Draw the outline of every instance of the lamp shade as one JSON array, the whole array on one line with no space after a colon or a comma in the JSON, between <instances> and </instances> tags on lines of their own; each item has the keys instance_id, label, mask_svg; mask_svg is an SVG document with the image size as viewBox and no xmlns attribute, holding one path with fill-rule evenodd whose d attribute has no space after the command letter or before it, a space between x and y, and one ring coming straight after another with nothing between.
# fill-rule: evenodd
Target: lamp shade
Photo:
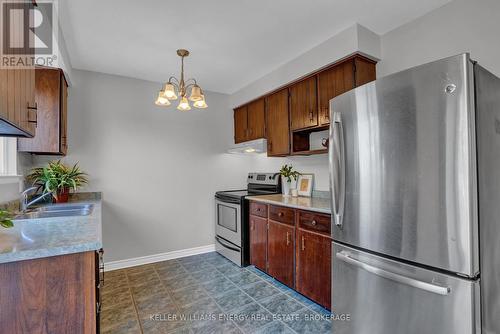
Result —
<instances>
[{"instance_id":1,"label":"lamp shade","mask_svg":"<svg viewBox=\"0 0 500 334\"><path fill-rule=\"evenodd\" d=\"M188 100L185 96L183 97L182 97L177 108L178 110L185 111L191 110L191 108L189 104Z\"/></svg>"},{"instance_id":2,"label":"lamp shade","mask_svg":"<svg viewBox=\"0 0 500 334\"><path fill-rule=\"evenodd\" d=\"M207 108L208 106L205 101L204 95L202 93L201 98L202 99L193 103L193 106L197 108Z\"/></svg>"},{"instance_id":3,"label":"lamp shade","mask_svg":"<svg viewBox=\"0 0 500 334\"><path fill-rule=\"evenodd\" d=\"M155 102L156 105L161 106L168 106L171 104L169 100L165 97L165 94L163 90L160 90L158 94L158 96Z\"/></svg>"},{"instance_id":4,"label":"lamp shade","mask_svg":"<svg viewBox=\"0 0 500 334\"><path fill-rule=\"evenodd\" d=\"M189 100L194 101L200 101L202 98L201 88L197 85L196 84L192 87L191 92L189 99Z\"/></svg>"},{"instance_id":5,"label":"lamp shade","mask_svg":"<svg viewBox=\"0 0 500 334\"><path fill-rule=\"evenodd\" d=\"M170 100L176 100L177 98L177 96L175 92L175 88L173 84L171 83L166 83L165 86L164 90L165 94L165 97Z\"/></svg>"}]
</instances>

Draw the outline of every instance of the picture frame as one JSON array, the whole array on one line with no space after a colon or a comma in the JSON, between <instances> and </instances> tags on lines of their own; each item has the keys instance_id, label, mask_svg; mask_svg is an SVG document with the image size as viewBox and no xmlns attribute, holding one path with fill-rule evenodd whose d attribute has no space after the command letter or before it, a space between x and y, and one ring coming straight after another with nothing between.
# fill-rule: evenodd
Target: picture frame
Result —
<instances>
[{"instance_id":1,"label":"picture frame","mask_svg":"<svg viewBox=\"0 0 500 334\"><path fill-rule=\"evenodd\" d=\"M298 195L300 196L311 197L312 192L314 175L312 174L300 174L298 178L297 185Z\"/></svg>"}]
</instances>

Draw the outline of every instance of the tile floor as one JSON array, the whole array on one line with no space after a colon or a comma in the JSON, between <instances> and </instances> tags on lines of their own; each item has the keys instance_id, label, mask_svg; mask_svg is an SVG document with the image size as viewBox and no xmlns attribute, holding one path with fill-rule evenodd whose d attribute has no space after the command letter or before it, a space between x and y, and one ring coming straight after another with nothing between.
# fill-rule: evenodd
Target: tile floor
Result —
<instances>
[{"instance_id":1,"label":"tile floor","mask_svg":"<svg viewBox=\"0 0 500 334\"><path fill-rule=\"evenodd\" d=\"M330 312L253 267L239 268L220 255L214 252L114 271L106 272L102 297L103 305L101 316L101 333L145 333L270 333L332 333Z\"/></svg>"}]
</instances>

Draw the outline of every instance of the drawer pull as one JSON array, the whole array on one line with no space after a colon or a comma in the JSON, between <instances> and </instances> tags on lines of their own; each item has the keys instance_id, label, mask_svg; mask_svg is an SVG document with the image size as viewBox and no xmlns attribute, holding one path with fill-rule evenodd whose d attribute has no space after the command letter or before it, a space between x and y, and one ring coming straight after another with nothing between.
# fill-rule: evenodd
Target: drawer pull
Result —
<instances>
[{"instance_id":1,"label":"drawer pull","mask_svg":"<svg viewBox=\"0 0 500 334\"><path fill-rule=\"evenodd\" d=\"M283 215L283 212L279 212L278 215L280 217L284 216Z\"/></svg>"},{"instance_id":2,"label":"drawer pull","mask_svg":"<svg viewBox=\"0 0 500 334\"><path fill-rule=\"evenodd\" d=\"M316 226L317 224L318 223L314 220L312 220L311 223L311 225Z\"/></svg>"}]
</instances>

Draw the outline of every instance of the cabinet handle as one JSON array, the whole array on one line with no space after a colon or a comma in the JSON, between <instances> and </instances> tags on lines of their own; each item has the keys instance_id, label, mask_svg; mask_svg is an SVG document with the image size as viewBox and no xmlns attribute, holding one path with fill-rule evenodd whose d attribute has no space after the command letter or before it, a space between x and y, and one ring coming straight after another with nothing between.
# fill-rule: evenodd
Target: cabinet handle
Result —
<instances>
[{"instance_id":1,"label":"cabinet handle","mask_svg":"<svg viewBox=\"0 0 500 334\"><path fill-rule=\"evenodd\" d=\"M284 216L283 215L283 212L279 212L278 215L280 217Z\"/></svg>"},{"instance_id":2,"label":"cabinet handle","mask_svg":"<svg viewBox=\"0 0 500 334\"><path fill-rule=\"evenodd\" d=\"M312 220L311 223L314 227L317 223L315 220Z\"/></svg>"},{"instance_id":3,"label":"cabinet handle","mask_svg":"<svg viewBox=\"0 0 500 334\"><path fill-rule=\"evenodd\" d=\"M27 109L36 110L37 110L37 102L35 102L33 106L32 105L31 107L29 102L27 102Z\"/></svg>"},{"instance_id":4,"label":"cabinet handle","mask_svg":"<svg viewBox=\"0 0 500 334\"><path fill-rule=\"evenodd\" d=\"M254 225L254 221L252 219L251 224L251 230L254 230L255 229Z\"/></svg>"},{"instance_id":5,"label":"cabinet handle","mask_svg":"<svg viewBox=\"0 0 500 334\"><path fill-rule=\"evenodd\" d=\"M301 246L303 252L305 249L305 239L303 235L301 238L302 248Z\"/></svg>"},{"instance_id":6,"label":"cabinet handle","mask_svg":"<svg viewBox=\"0 0 500 334\"><path fill-rule=\"evenodd\" d=\"M313 115L313 111L310 111L309 114L310 118L310 122L313 122L314 118Z\"/></svg>"},{"instance_id":7,"label":"cabinet handle","mask_svg":"<svg viewBox=\"0 0 500 334\"><path fill-rule=\"evenodd\" d=\"M290 237L289 232L286 232L286 241L287 247L290 243Z\"/></svg>"}]
</instances>

